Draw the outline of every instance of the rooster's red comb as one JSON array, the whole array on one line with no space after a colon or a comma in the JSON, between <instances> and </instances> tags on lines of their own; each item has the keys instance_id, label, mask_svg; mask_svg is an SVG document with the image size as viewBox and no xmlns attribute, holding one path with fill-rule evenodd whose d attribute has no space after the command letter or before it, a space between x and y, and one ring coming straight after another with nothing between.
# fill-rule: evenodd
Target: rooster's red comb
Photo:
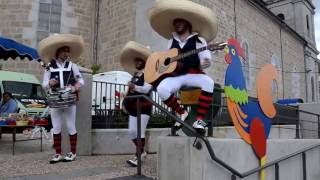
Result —
<instances>
[{"instance_id":1,"label":"rooster's red comb","mask_svg":"<svg viewBox=\"0 0 320 180\"><path fill-rule=\"evenodd\" d=\"M228 39L228 45L231 45L235 47L238 54L240 56L245 60L246 60L244 55L244 51L239 42L237 39L231 38L232 39Z\"/></svg>"}]
</instances>

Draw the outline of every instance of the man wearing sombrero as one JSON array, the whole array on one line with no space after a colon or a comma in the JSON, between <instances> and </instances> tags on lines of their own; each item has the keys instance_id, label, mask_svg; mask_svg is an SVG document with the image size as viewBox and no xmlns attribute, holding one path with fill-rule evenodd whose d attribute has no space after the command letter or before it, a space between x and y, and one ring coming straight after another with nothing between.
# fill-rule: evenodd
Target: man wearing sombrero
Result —
<instances>
[{"instance_id":1,"label":"man wearing sombrero","mask_svg":"<svg viewBox=\"0 0 320 180\"><path fill-rule=\"evenodd\" d=\"M129 89L128 90L127 96L136 95L145 95L150 96L152 86L144 81L144 76L143 69L144 71L145 62L150 54L151 54L151 50L142 45L138 43L133 41L129 41L124 47L121 52L120 57L120 62L123 68L134 76L128 84ZM132 140L136 147L138 146L137 135L137 112L136 99L127 99L122 103L125 107L129 114L129 118L128 133L130 139ZM151 114L152 108L152 104L142 97L139 102L140 102L141 116L141 147L140 152L142 153L141 155L145 160L146 154L144 150L145 142L145 131ZM127 163L134 167L138 166L137 165L137 151L136 156L132 159L128 160Z\"/></svg>"},{"instance_id":2,"label":"man wearing sombrero","mask_svg":"<svg viewBox=\"0 0 320 180\"><path fill-rule=\"evenodd\" d=\"M180 49L180 53L184 53L207 45L206 40L210 41L215 38L217 31L217 23L215 14L208 8L192 2L188 0L157 0L149 13L149 20L152 27L157 33L169 40L168 49L175 48ZM183 67L176 73L176 76L163 79L157 86L157 92L166 105L172 108L176 113L181 115L181 119L184 121L188 114L180 105L174 95L181 87L196 87L201 88L201 94L199 98L196 120L192 126L201 132L204 132L206 124L203 120L211 104L214 86L214 81L202 71L202 70L211 66L211 55L210 51L206 50L197 54L189 56L178 61L179 66Z\"/></svg>"},{"instance_id":3,"label":"man wearing sombrero","mask_svg":"<svg viewBox=\"0 0 320 180\"><path fill-rule=\"evenodd\" d=\"M39 53L43 61L47 63L50 62L44 74L43 81L43 86L47 89L51 89L52 91L56 91L67 87L71 88L74 93L79 91L80 87L84 85L84 81L78 67L75 63L77 59L82 53L84 49L84 42L82 37L76 35L66 34L54 34L42 40L39 44ZM64 108L50 108L53 131L54 146L56 153L50 161L51 164L56 163L62 161L67 162L75 160L76 155L77 133L75 125L76 115L76 105L72 105L72 106ZM68 130L70 142L70 152L63 158L61 154L61 130L62 122L63 118L65 118Z\"/></svg>"}]
</instances>

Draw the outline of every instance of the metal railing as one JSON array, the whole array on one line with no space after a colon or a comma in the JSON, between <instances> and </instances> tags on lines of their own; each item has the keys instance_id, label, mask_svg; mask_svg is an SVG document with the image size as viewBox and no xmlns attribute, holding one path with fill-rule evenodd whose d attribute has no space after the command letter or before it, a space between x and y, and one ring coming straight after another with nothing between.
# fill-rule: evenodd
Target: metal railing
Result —
<instances>
[{"instance_id":1,"label":"metal railing","mask_svg":"<svg viewBox=\"0 0 320 180\"><path fill-rule=\"evenodd\" d=\"M128 115L122 111L122 102L126 94L127 89L127 85L113 83L94 81L92 89L92 113L91 111L92 117L92 128L96 129L115 128L128 128ZM169 127L173 124L173 120L167 116L162 112L155 108L153 108L152 115L148 124L148 127L154 128L156 127L160 128ZM156 92L152 91L151 98L156 102L165 108L168 109L162 102L160 98Z\"/></svg>"},{"instance_id":2,"label":"metal railing","mask_svg":"<svg viewBox=\"0 0 320 180\"><path fill-rule=\"evenodd\" d=\"M299 109L298 107L288 106L284 105L276 104L277 114L272 120L272 128L285 129L295 131L295 139L312 138L320 138L320 114L315 113ZM212 121L213 127L226 126L233 126L233 124L229 115L226 105L221 105L218 113ZM300 116L304 114L308 116L308 118ZM303 134L312 134L306 137Z\"/></svg>"},{"instance_id":3,"label":"metal railing","mask_svg":"<svg viewBox=\"0 0 320 180\"><path fill-rule=\"evenodd\" d=\"M176 121L180 123L184 126L197 138L201 139L204 143L209 153L211 159L226 169L231 173L231 180L236 180L237 177L244 178L253 174L258 173L262 170L274 166L275 168L275 180L279 180L279 163L286 160L297 156L301 154L302 158L303 180L307 180L306 157L306 152L316 148L320 148L320 143L303 149L287 155L267 163L263 166L252 169L243 173L241 173L237 170L232 167L216 156L213 149L210 144L207 138L201 135L192 127L185 122L180 120L180 119L158 104L149 97L144 95L137 95L135 96L125 97L128 98L137 98L137 121L138 143L137 150L138 154L138 158L137 175L142 177L141 168L141 154L140 150L141 144L141 110L139 104L139 98L143 98L147 100L153 104L157 108L169 116Z\"/></svg>"},{"instance_id":4,"label":"metal railing","mask_svg":"<svg viewBox=\"0 0 320 180\"><path fill-rule=\"evenodd\" d=\"M104 129L107 128L128 128L128 120L127 122L128 115L122 111L122 101L126 92L127 85L94 81L93 84L92 119L93 119L92 128ZM320 138L320 115L318 114L302 110L296 107L277 104L275 104L278 113L272 121L272 125L280 125L272 128L285 129L295 131L295 138L305 138L301 135L308 133L313 134L313 138ZM213 127L226 126L234 126L229 115L225 101L225 97L221 97L219 101L214 100L211 109L212 113L214 108L219 108L218 113L209 118L209 123L208 136L213 136ZM158 109L154 107L152 113L148 126L148 128L170 128L174 124L174 120ZM168 107L163 104L156 92L152 92L152 100L164 108L169 111ZM223 89L219 89L215 88L215 92L223 94ZM309 118L303 118L299 116L302 114L306 114ZM253 101L256 101L256 98L249 98ZM288 126L280 126L282 125L290 125ZM309 120L313 118L313 121Z\"/></svg>"},{"instance_id":5,"label":"metal railing","mask_svg":"<svg viewBox=\"0 0 320 180\"><path fill-rule=\"evenodd\" d=\"M313 137L314 138L316 137L320 139L320 114L315 113L299 109L299 108L292 106L285 106L285 108L293 110L295 110L298 112L299 116L296 120L296 128L295 126L296 134L296 138L298 139L303 138L305 137L301 137L304 131L315 134ZM305 119L301 117L301 116L302 114L310 116L312 116L308 119ZM312 129L304 126L306 126L306 124L311 124ZM311 120L310 119L313 119L313 121ZM306 137L309 138L311 137Z\"/></svg>"},{"instance_id":6,"label":"metal railing","mask_svg":"<svg viewBox=\"0 0 320 180\"><path fill-rule=\"evenodd\" d=\"M201 135L193 128L183 121L182 121L176 116L171 113L165 108L154 101L149 97L144 95L136 95L134 96L128 96L125 98L136 98L137 100L137 135L138 143L137 150L138 158L137 175L140 176L142 175L141 170L141 145L141 115L140 102L139 98L143 98L147 100L152 103L154 107L155 107L166 114L168 116L169 116L176 121L180 123L184 126L196 137L202 139L205 143L208 149L209 153L211 157L215 157L214 153L211 147L209 142L205 137ZM229 167L227 166L226 166L227 168Z\"/></svg>"}]
</instances>

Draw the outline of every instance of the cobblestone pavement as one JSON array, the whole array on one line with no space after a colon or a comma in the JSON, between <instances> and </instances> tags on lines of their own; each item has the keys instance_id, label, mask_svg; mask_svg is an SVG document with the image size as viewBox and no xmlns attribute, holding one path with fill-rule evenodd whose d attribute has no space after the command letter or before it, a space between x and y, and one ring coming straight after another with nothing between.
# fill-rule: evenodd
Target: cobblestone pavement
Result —
<instances>
[{"instance_id":1,"label":"cobblestone pavement","mask_svg":"<svg viewBox=\"0 0 320 180\"><path fill-rule=\"evenodd\" d=\"M126 164L126 160L133 157L130 155L120 155L78 156L76 161L67 163L49 164L48 161L54 152L52 148L52 144L49 140L45 140L43 146L43 152L40 152L40 141L36 141L16 142L16 154L12 156L12 143L10 134L3 134L0 140L0 179L9 180L37 180L72 179L76 180L97 179L107 179L126 176L130 176L136 174L136 168L133 168ZM155 179L156 175L156 154L149 154L142 167L143 174L147 176ZM25 138L23 134L18 134L17 139Z\"/></svg>"}]
</instances>

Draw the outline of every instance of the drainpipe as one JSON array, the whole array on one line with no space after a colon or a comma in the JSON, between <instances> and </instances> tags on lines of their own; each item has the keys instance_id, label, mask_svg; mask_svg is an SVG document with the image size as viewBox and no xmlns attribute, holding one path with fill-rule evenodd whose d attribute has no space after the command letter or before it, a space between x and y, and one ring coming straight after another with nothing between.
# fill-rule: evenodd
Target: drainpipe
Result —
<instances>
[{"instance_id":1,"label":"drainpipe","mask_svg":"<svg viewBox=\"0 0 320 180\"><path fill-rule=\"evenodd\" d=\"M95 3L95 11L96 9L95 18L94 31L93 48L93 64L98 64L98 36L99 20L100 3L100 0L96 0Z\"/></svg>"},{"instance_id":2,"label":"drainpipe","mask_svg":"<svg viewBox=\"0 0 320 180\"><path fill-rule=\"evenodd\" d=\"M234 17L235 31L235 39L237 39L237 30L236 17L236 0L234 0Z\"/></svg>"},{"instance_id":3,"label":"drainpipe","mask_svg":"<svg viewBox=\"0 0 320 180\"><path fill-rule=\"evenodd\" d=\"M280 26L280 51L281 55L280 53L281 59L281 65L282 69L281 67L282 79L282 88L283 94L282 98L284 99L285 95L285 91L284 88L285 90L284 86L285 88L284 83L284 66L283 53L282 38L282 26Z\"/></svg>"},{"instance_id":4,"label":"drainpipe","mask_svg":"<svg viewBox=\"0 0 320 180\"><path fill-rule=\"evenodd\" d=\"M308 75L307 68L306 55L306 51L305 53L306 48L306 44L304 44L304 70L307 71L303 74L305 74L305 84L306 98L306 102L308 102Z\"/></svg>"}]
</instances>

